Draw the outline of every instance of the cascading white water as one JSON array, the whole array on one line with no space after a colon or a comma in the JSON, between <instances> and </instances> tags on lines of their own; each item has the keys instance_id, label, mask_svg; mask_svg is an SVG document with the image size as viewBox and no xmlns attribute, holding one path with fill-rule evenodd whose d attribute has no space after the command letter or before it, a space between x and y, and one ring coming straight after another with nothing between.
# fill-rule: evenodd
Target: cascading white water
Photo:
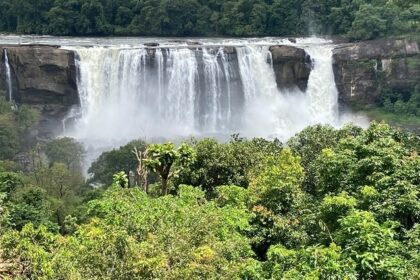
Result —
<instances>
[{"instance_id":1,"label":"cascading white water","mask_svg":"<svg viewBox=\"0 0 420 280\"><path fill-rule=\"evenodd\" d=\"M171 127L178 126L184 133L187 132L194 131L195 106L196 98L196 93L195 95L198 67L194 52L189 49L172 49L168 50L166 73L168 80L167 87L164 87L163 96L166 96L161 105L161 110L162 110L156 118L163 116L163 123L159 122L158 126L164 126L167 122Z\"/></svg>"},{"instance_id":2,"label":"cascading white water","mask_svg":"<svg viewBox=\"0 0 420 280\"><path fill-rule=\"evenodd\" d=\"M104 139L113 141L128 140L140 137L183 136L205 132L210 133L225 132L232 118L234 107L230 80L232 76L232 71L228 56L221 47L210 48L199 51L188 48L149 49L141 48L137 49L96 47L94 48L74 48L77 52L78 86L83 117L73 133L75 137L93 142Z\"/></svg>"},{"instance_id":3,"label":"cascading white water","mask_svg":"<svg viewBox=\"0 0 420 280\"><path fill-rule=\"evenodd\" d=\"M303 46L306 52L311 56L314 66L308 82L308 87L305 93L297 89L284 90L280 91L277 86L269 46L249 46L238 48L238 58L246 101L246 115L251 116L245 119L245 133L254 136L275 136L285 140L310 124L322 123L335 125L338 120L338 97L332 65L332 46L315 44Z\"/></svg>"},{"instance_id":4,"label":"cascading white water","mask_svg":"<svg viewBox=\"0 0 420 280\"><path fill-rule=\"evenodd\" d=\"M270 97L276 96L278 92L274 71L271 64L266 61L271 60L270 55L269 46L247 46L237 48L239 66L242 82L244 87L245 99L248 103L255 100L255 99L263 96Z\"/></svg>"},{"instance_id":5,"label":"cascading white water","mask_svg":"<svg viewBox=\"0 0 420 280\"><path fill-rule=\"evenodd\" d=\"M335 83L335 79L333 71L333 47L315 45L305 48L306 52L311 56L315 64L312 72L309 78L307 92L309 100L311 117L312 117L312 123L326 123L335 124L337 121L339 116L338 107L338 92Z\"/></svg>"},{"instance_id":6,"label":"cascading white water","mask_svg":"<svg viewBox=\"0 0 420 280\"><path fill-rule=\"evenodd\" d=\"M210 43L203 42L203 46L196 47L180 46L168 46L153 48L118 46L102 47L65 47L77 51L78 85L82 111L82 116L71 135L87 143L97 143L103 141L119 144L136 138L177 137L211 134L229 135L233 133L240 133L245 136L278 137L285 140L308 125L319 123L337 124L338 119L337 93L332 66L332 48L327 41L318 39L303 39L295 43L284 41L229 42L230 47L225 47L226 42ZM277 86L269 45L288 44L304 48L314 61L306 92L302 92L298 89L280 91Z\"/></svg>"},{"instance_id":7,"label":"cascading white water","mask_svg":"<svg viewBox=\"0 0 420 280\"><path fill-rule=\"evenodd\" d=\"M5 62L6 78L8 95L9 101L12 102L13 100L13 95L12 78L11 71L8 54L6 49L4 50Z\"/></svg>"}]
</instances>

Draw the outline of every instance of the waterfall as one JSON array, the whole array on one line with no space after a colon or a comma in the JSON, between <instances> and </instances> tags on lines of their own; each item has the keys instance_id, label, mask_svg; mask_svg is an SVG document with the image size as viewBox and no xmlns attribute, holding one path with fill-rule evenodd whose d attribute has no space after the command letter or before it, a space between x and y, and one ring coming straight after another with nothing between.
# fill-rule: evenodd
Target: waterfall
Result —
<instances>
[{"instance_id":1,"label":"waterfall","mask_svg":"<svg viewBox=\"0 0 420 280\"><path fill-rule=\"evenodd\" d=\"M297 89L279 90L277 85L269 46L279 44L279 41L265 42L229 41L228 47L224 42L202 42L203 46L193 47L184 45L150 48L131 46L111 46L89 47L81 46L65 47L77 52L78 88L80 97L82 117L70 135L88 143L103 141L118 143L138 138L173 137L183 137L191 135L229 135L233 133L240 133L245 136L278 137L284 140L308 125L319 123L337 124L338 118L337 94L332 66L332 47L324 40L304 39L294 43L281 41L280 44L294 45L305 49L314 61L306 92Z\"/></svg>"},{"instance_id":2,"label":"waterfall","mask_svg":"<svg viewBox=\"0 0 420 280\"><path fill-rule=\"evenodd\" d=\"M13 93L12 80L11 69L10 67L8 54L6 48L4 51L5 60L6 78L7 85L8 97L9 102L12 102L13 100Z\"/></svg>"},{"instance_id":3,"label":"waterfall","mask_svg":"<svg viewBox=\"0 0 420 280\"><path fill-rule=\"evenodd\" d=\"M338 95L335 83L332 62L332 46L316 44L301 45L313 60L314 66L309 78L308 87L305 93L297 89L285 90L280 91L277 86L269 46L247 46L238 48L238 58L246 101L246 115L251 117L245 119L245 133L254 136L265 136L270 135L285 139L295 134L309 125L320 123L335 125L338 120Z\"/></svg>"},{"instance_id":4,"label":"waterfall","mask_svg":"<svg viewBox=\"0 0 420 280\"><path fill-rule=\"evenodd\" d=\"M338 119L338 92L335 83L335 79L333 69L333 47L319 46L316 45L305 48L306 52L310 55L314 62L314 68L309 78L307 91L309 100L310 108L309 108L313 121L311 122L317 122L334 124Z\"/></svg>"},{"instance_id":5,"label":"waterfall","mask_svg":"<svg viewBox=\"0 0 420 280\"><path fill-rule=\"evenodd\" d=\"M270 60L271 54L269 50L269 46L246 46L246 47L237 47L239 66L242 80L244 87L244 92L247 103L251 102L256 98L263 96L274 97L278 92L275 76L272 64L266 62Z\"/></svg>"}]
</instances>

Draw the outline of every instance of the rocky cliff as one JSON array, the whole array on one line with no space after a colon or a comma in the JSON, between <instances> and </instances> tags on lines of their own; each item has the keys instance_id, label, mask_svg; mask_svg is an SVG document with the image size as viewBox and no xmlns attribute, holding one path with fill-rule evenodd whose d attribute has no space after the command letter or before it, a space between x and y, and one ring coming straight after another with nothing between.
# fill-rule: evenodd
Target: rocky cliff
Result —
<instances>
[{"instance_id":1,"label":"rocky cliff","mask_svg":"<svg viewBox=\"0 0 420 280\"><path fill-rule=\"evenodd\" d=\"M11 76L13 100L18 103L30 105L38 109L41 113L41 117L39 129L39 134L47 136L61 126L61 121L72 106L78 103L78 96L76 82L76 71L74 53L70 51L60 49L53 46L2 46L0 50L2 57L0 88L3 92L7 92L8 87L5 72L6 67L5 62L5 53L6 49L11 72Z\"/></svg>"},{"instance_id":2,"label":"rocky cliff","mask_svg":"<svg viewBox=\"0 0 420 280\"><path fill-rule=\"evenodd\" d=\"M419 40L411 39L398 40L388 39L369 41L357 43L344 44L338 47L334 51L334 70L336 83L340 94L339 97L342 104L348 104L373 105L378 101L383 90L388 89L402 94L407 93L412 91L416 85L420 83L420 44Z\"/></svg>"},{"instance_id":3,"label":"rocky cliff","mask_svg":"<svg viewBox=\"0 0 420 280\"><path fill-rule=\"evenodd\" d=\"M307 88L309 76L311 71L311 59L307 53L303 49L290 46L271 46L270 50L272 54L273 65L276 76L277 84L279 88L286 88L297 87L303 91Z\"/></svg>"}]
</instances>

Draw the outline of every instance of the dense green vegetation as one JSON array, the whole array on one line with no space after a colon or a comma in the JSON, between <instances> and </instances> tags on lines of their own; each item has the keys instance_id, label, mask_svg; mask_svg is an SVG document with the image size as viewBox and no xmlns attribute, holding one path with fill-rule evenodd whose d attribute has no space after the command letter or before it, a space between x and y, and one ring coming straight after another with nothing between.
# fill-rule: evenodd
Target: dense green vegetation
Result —
<instances>
[{"instance_id":1,"label":"dense green vegetation","mask_svg":"<svg viewBox=\"0 0 420 280\"><path fill-rule=\"evenodd\" d=\"M389 90L382 94L382 98L381 107L386 111L397 114L415 117L420 117L420 86L417 86L413 91L407 94L396 93Z\"/></svg>"},{"instance_id":2,"label":"dense green vegetation","mask_svg":"<svg viewBox=\"0 0 420 280\"><path fill-rule=\"evenodd\" d=\"M351 125L338 130L327 126L313 126L307 128L285 143L260 139L248 140L235 136L225 144L211 139L193 140L178 146L169 143L148 145L141 141L134 141L123 147L103 154L91 167L92 177L85 184L79 172L84 153L81 145L69 138L57 139L37 147L29 155L33 165L25 169L2 162L0 173L0 277L15 279L417 279L420 272L420 174L420 137L375 122L366 130Z\"/></svg>"},{"instance_id":3,"label":"dense green vegetation","mask_svg":"<svg viewBox=\"0 0 420 280\"><path fill-rule=\"evenodd\" d=\"M374 105L367 105L353 104L353 109L354 109L368 115L371 119L379 121L384 121L392 125L405 128L414 131L419 131L420 123L420 86L418 85L410 92L403 92L393 91L385 85L381 85L383 88L380 97Z\"/></svg>"},{"instance_id":4,"label":"dense green vegetation","mask_svg":"<svg viewBox=\"0 0 420 280\"><path fill-rule=\"evenodd\" d=\"M26 135L28 131L38 120L39 116L38 112L25 105L17 107L6 101L4 97L0 95L0 160L4 159L8 160L14 157L28 146ZM0 165L0 171L1 169L1 163Z\"/></svg>"},{"instance_id":5,"label":"dense green vegetation","mask_svg":"<svg viewBox=\"0 0 420 280\"><path fill-rule=\"evenodd\" d=\"M143 35L166 36L274 36L320 34L334 34L347 35L354 39L369 39L389 35L399 35L403 33L414 33L420 31L420 5L417 0L251 0L89 0L0 0L0 30L4 32L14 32L27 34L74 35Z\"/></svg>"}]
</instances>

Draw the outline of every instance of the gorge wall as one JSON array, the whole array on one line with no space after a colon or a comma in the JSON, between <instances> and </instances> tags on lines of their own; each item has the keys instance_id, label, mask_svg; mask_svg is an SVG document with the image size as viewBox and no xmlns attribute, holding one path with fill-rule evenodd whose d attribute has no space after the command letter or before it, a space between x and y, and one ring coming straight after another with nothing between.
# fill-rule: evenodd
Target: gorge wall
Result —
<instances>
[{"instance_id":1,"label":"gorge wall","mask_svg":"<svg viewBox=\"0 0 420 280\"><path fill-rule=\"evenodd\" d=\"M363 105L374 106L379 99L384 89L388 89L401 94L412 92L415 86L420 84L420 40L410 39L399 40L385 39L370 41L356 43L344 44L335 48L334 53L334 68L336 84L339 92L339 99L342 104L349 105Z\"/></svg>"},{"instance_id":2,"label":"gorge wall","mask_svg":"<svg viewBox=\"0 0 420 280\"><path fill-rule=\"evenodd\" d=\"M54 46L0 46L1 59L0 74L1 72L0 89L8 100L11 96L14 101L19 104L27 104L39 110L41 114L41 118L39 126L39 134L43 137L51 137L55 129L61 126L61 121L66 115L71 107L78 104L78 95L76 81L76 70L74 53L70 51L60 49Z\"/></svg>"}]
</instances>

